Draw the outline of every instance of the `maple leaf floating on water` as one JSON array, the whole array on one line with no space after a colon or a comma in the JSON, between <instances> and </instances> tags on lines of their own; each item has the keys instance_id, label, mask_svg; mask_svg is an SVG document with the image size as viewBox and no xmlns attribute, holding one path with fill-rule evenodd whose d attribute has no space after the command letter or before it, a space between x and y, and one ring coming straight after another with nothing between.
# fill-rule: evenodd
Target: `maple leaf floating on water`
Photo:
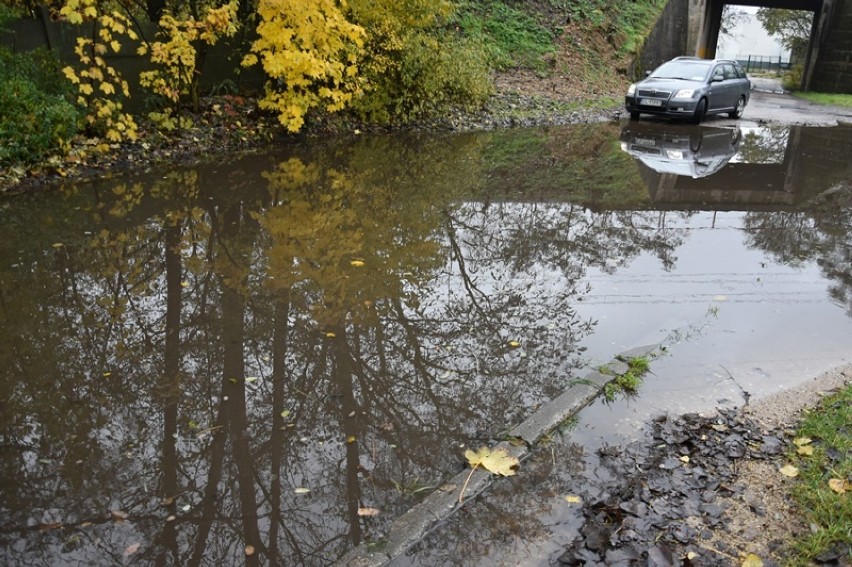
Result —
<instances>
[{"instance_id":1,"label":"maple leaf floating on water","mask_svg":"<svg viewBox=\"0 0 852 567\"><path fill-rule=\"evenodd\" d=\"M459 497L459 503L462 503L465 491L470 479L477 467L481 466L493 474L497 474L505 476L511 476L516 474L514 468L518 466L519 462L517 458L510 456L505 449L492 450L486 447L482 447L477 451L467 450L464 454L472 468L461 490Z\"/></svg>"},{"instance_id":2,"label":"maple leaf floating on water","mask_svg":"<svg viewBox=\"0 0 852 567\"><path fill-rule=\"evenodd\" d=\"M470 464L474 469L478 466L481 466L493 474L497 474L505 476L511 476L517 474L513 467L517 467L519 463L518 459L509 455L505 449L492 450L486 447L482 447L476 452L469 450L465 451L465 456Z\"/></svg>"}]
</instances>

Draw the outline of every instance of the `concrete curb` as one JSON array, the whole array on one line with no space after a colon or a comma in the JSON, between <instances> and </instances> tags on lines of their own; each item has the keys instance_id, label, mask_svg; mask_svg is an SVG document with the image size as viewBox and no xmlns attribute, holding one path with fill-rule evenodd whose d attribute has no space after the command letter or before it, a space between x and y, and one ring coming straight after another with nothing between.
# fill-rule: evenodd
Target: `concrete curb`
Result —
<instances>
[{"instance_id":1,"label":"concrete curb","mask_svg":"<svg viewBox=\"0 0 852 567\"><path fill-rule=\"evenodd\" d=\"M540 408L524 422L509 431L509 437L516 439L515 443L504 441L496 445L494 449L503 449L520 461L529 456L531 449L540 439L554 430L562 423L571 418L598 396L609 382L629 371L628 360L652 355L661 346L656 344L631 349L619 354L610 362L600 367L606 371L591 370L581 379L572 381L571 385L560 395ZM369 551L366 544L362 544L343 557L339 564L349 567L377 567L385 565L402 554L428 534L438 523L444 521L457 509L464 505L458 503L460 491L470 472L462 471L430 494L426 498L392 522L386 537L386 544L381 551ZM465 502L483 492L496 477L483 469L477 469L471 477L464 495Z\"/></svg>"}]
</instances>

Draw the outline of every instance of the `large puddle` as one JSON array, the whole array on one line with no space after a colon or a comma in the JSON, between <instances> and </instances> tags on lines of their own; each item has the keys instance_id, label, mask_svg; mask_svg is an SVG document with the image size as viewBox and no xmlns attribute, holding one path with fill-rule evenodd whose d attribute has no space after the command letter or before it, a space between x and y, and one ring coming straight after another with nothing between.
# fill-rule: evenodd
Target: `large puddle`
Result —
<instances>
[{"instance_id":1,"label":"large puddle","mask_svg":"<svg viewBox=\"0 0 852 567\"><path fill-rule=\"evenodd\" d=\"M0 557L4 564L323 565L335 562L358 543L380 543L390 521L464 466L464 447L492 444L586 369L634 345L662 342L666 348L636 397L595 404L582 413L566 453L633 433L649 415L737 404L782 389L852 358L852 164L852 128L722 128L628 123L455 135L374 135L289 146L263 155L230 159L190 169L164 169L76 184L0 202L0 444ZM539 530L506 534L484 519L457 529L451 524L404 561L495 564L493 553L545 562L567 517L536 506L517 506L518 524ZM504 548L513 536L521 549Z\"/></svg>"}]
</instances>

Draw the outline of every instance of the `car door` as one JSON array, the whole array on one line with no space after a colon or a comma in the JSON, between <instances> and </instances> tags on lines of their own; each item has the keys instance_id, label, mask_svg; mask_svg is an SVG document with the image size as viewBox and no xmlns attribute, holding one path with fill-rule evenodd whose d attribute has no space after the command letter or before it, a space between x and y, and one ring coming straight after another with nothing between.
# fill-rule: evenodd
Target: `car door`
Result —
<instances>
[{"instance_id":1,"label":"car door","mask_svg":"<svg viewBox=\"0 0 852 567\"><path fill-rule=\"evenodd\" d=\"M740 80L735 67L733 63L726 63L722 65L725 79L723 82L724 88L724 104L725 108L734 108L739 95L739 82Z\"/></svg>"},{"instance_id":2,"label":"car door","mask_svg":"<svg viewBox=\"0 0 852 567\"><path fill-rule=\"evenodd\" d=\"M712 112L725 107L726 103L726 85L723 64L717 64L714 68L710 75L710 85L708 89L708 112Z\"/></svg>"}]
</instances>

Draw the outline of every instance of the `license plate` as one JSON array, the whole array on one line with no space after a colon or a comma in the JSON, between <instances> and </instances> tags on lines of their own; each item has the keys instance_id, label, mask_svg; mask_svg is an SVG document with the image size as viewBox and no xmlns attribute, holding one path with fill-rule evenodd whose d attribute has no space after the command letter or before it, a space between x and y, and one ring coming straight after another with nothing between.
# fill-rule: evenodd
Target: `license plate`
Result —
<instances>
[{"instance_id":1,"label":"license plate","mask_svg":"<svg viewBox=\"0 0 852 567\"><path fill-rule=\"evenodd\" d=\"M656 147L656 142L655 140L640 138L635 138L633 143L639 146L650 147Z\"/></svg>"},{"instance_id":2,"label":"license plate","mask_svg":"<svg viewBox=\"0 0 852 567\"><path fill-rule=\"evenodd\" d=\"M641 100L640 98L640 105L645 106L652 106L659 107L663 105L663 100L642 98Z\"/></svg>"}]
</instances>

